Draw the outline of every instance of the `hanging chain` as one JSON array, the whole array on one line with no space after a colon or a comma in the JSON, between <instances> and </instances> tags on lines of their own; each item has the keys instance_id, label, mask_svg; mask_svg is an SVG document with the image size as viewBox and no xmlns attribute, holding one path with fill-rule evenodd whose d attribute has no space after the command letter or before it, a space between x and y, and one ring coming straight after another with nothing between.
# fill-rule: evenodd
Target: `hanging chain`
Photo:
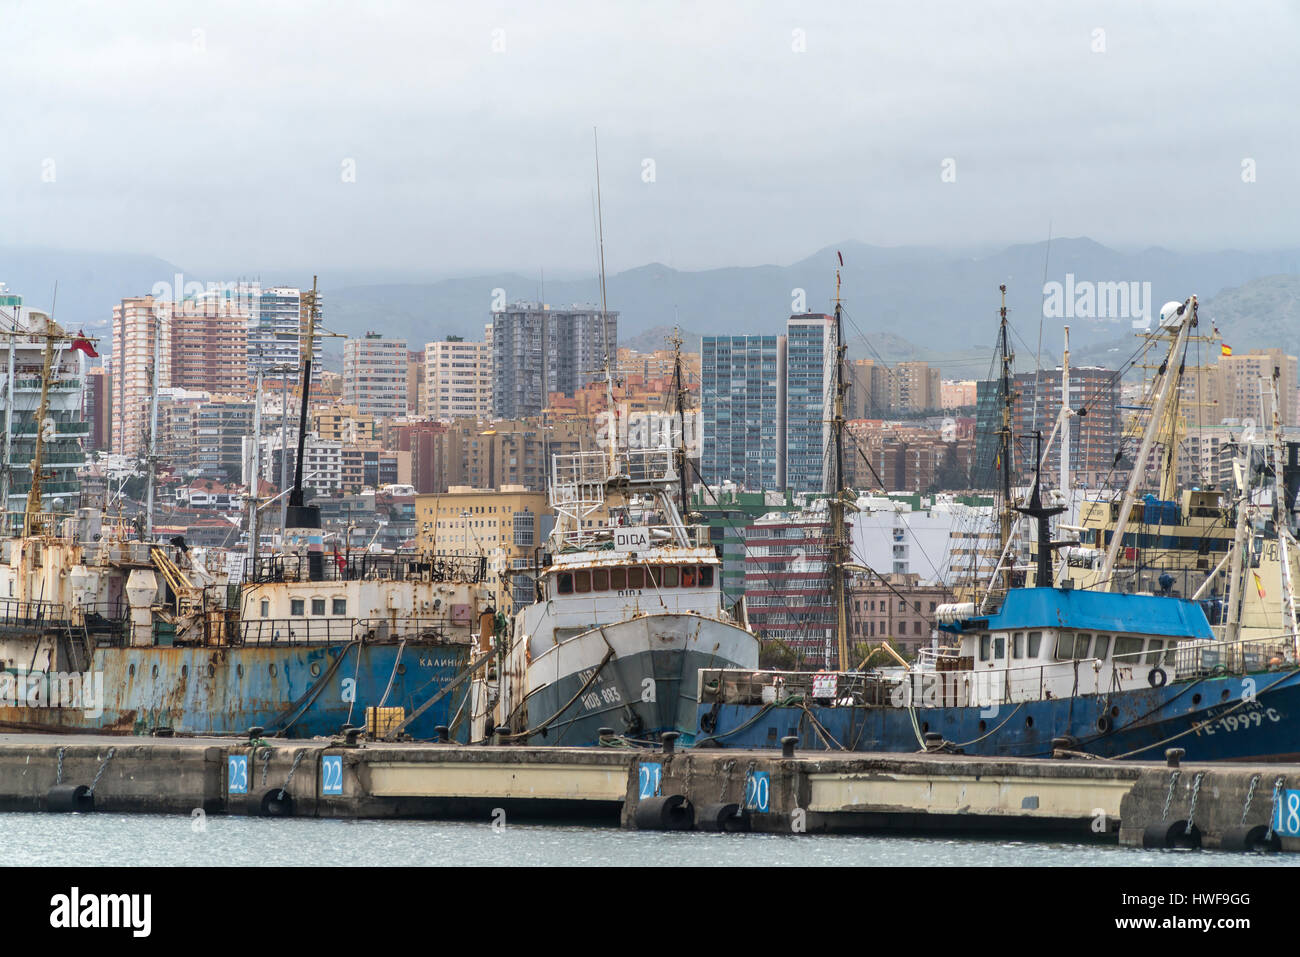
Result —
<instances>
[{"instance_id":1,"label":"hanging chain","mask_svg":"<svg viewBox=\"0 0 1300 957\"><path fill-rule=\"evenodd\" d=\"M1241 824L1244 826L1247 820L1254 792L1260 780L1261 775L1255 773L1252 777L1249 783L1248 792L1246 796L1241 820Z\"/></svg>"},{"instance_id":2,"label":"hanging chain","mask_svg":"<svg viewBox=\"0 0 1300 957\"><path fill-rule=\"evenodd\" d=\"M1283 777L1279 777L1274 781L1268 831L1266 832L1265 839L1265 843L1271 843L1274 833L1274 820L1277 819L1280 824L1279 801L1281 789L1285 779Z\"/></svg>"},{"instance_id":3,"label":"hanging chain","mask_svg":"<svg viewBox=\"0 0 1300 957\"><path fill-rule=\"evenodd\" d=\"M57 754L57 770L56 785L60 785L62 783L63 775L63 767L64 757L67 747L66 746L59 748Z\"/></svg>"},{"instance_id":4,"label":"hanging chain","mask_svg":"<svg viewBox=\"0 0 1300 957\"><path fill-rule=\"evenodd\" d=\"M115 754L115 748L110 748L107 754L103 760L89 789L88 793L93 794L94 791L106 770L109 763Z\"/></svg>"},{"instance_id":5,"label":"hanging chain","mask_svg":"<svg viewBox=\"0 0 1300 957\"><path fill-rule=\"evenodd\" d=\"M306 749L300 749L296 755L288 775L284 784L280 789L277 800L282 800L293 777L306 752Z\"/></svg>"},{"instance_id":6,"label":"hanging chain","mask_svg":"<svg viewBox=\"0 0 1300 957\"><path fill-rule=\"evenodd\" d=\"M1175 785L1180 775L1180 771L1174 770L1171 774L1167 795L1161 819L1163 821L1167 819L1174 791Z\"/></svg>"},{"instance_id":7,"label":"hanging chain","mask_svg":"<svg viewBox=\"0 0 1300 957\"><path fill-rule=\"evenodd\" d=\"M1194 818L1198 796L1202 781L1207 772L1201 771L1195 775L1188 818L1185 830L1186 836L1192 833Z\"/></svg>"}]
</instances>

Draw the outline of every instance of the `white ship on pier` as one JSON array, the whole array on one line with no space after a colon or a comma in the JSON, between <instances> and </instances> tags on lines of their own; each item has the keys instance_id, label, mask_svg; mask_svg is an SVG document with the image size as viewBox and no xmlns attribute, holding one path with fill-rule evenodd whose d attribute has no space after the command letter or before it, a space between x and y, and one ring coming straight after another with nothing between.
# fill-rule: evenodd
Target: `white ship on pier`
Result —
<instances>
[{"instance_id":1,"label":"white ship on pier","mask_svg":"<svg viewBox=\"0 0 1300 957\"><path fill-rule=\"evenodd\" d=\"M613 738L636 744L656 743L665 732L678 732L684 744L694 740L700 668L757 668L759 643L739 611L735 617L724 608L720 580L721 562L703 527L687 526L673 498L679 482L677 449L588 452L554 456L550 499L558 515L545 566L537 569L537 599L515 616L499 676L476 684L476 740L504 724L515 744L590 745Z\"/></svg>"}]
</instances>

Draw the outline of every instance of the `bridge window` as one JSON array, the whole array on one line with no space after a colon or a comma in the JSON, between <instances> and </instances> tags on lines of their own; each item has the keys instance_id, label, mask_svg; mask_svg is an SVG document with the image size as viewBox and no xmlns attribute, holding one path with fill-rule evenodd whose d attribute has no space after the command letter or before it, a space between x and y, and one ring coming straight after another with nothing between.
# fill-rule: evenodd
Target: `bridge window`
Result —
<instances>
[{"instance_id":1,"label":"bridge window","mask_svg":"<svg viewBox=\"0 0 1300 957\"><path fill-rule=\"evenodd\" d=\"M1164 646L1164 641L1156 639L1151 639L1148 644L1147 651L1143 662L1148 665L1155 665L1164 659L1162 653Z\"/></svg>"},{"instance_id":2,"label":"bridge window","mask_svg":"<svg viewBox=\"0 0 1300 957\"><path fill-rule=\"evenodd\" d=\"M598 591L605 591L609 589L609 579L610 577L608 569L598 569L593 571L593 590Z\"/></svg>"},{"instance_id":3,"label":"bridge window","mask_svg":"<svg viewBox=\"0 0 1300 957\"><path fill-rule=\"evenodd\" d=\"M645 581L644 568L640 566L627 568L628 588L633 589L640 589L645 587Z\"/></svg>"},{"instance_id":4,"label":"bridge window","mask_svg":"<svg viewBox=\"0 0 1300 957\"><path fill-rule=\"evenodd\" d=\"M682 587L696 587L697 581L697 569L692 566L683 566L681 570L681 583Z\"/></svg>"},{"instance_id":5,"label":"bridge window","mask_svg":"<svg viewBox=\"0 0 1300 957\"><path fill-rule=\"evenodd\" d=\"M1131 656L1135 656L1141 652L1143 645L1143 639L1127 636L1116 636L1114 644L1114 657L1125 658L1125 663L1132 664L1136 661Z\"/></svg>"},{"instance_id":6,"label":"bridge window","mask_svg":"<svg viewBox=\"0 0 1300 957\"><path fill-rule=\"evenodd\" d=\"M1036 659L1040 656L1042 631L1029 631L1027 634L1027 657L1031 659Z\"/></svg>"},{"instance_id":7,"label":"bridge window","mask_svg":"<svg viewBox=\"0 0 1300 957\"><path fill-rule=\"evenodd\" d=\"M270 603L268 599L262 599L260 603L260 613L262 618L268 618L270 610Z\"/></svg>"},{"instance_id":8,"label":"bridge window","mask_svg":"<svg viewBox=\"0 0 1300 957\"><path fill-rule=\"evenodd\" d=\"M323 616L325 612L326 603L324 598L312 598L312 615L318 615Z\"/></svg>"},{"instance_id":9,"label":"bridge window","mask_svg":"<svg viewBox=\"0 0 1300 957\"><path fill-rule=\"evenodd\" d=\"M591 589L591 571L583 570L574 573L574 590L578 593L588 593Z\"/></svg>"},{"instance_id":10,"label":"bridge window","mask_svg":"<svg viewBox=\"0 0 1300 957\"><path fill-rule=\"evenodd\" d=\"M1109 643L1110 639L1108 635L1097 634L1093 652L1093 657L1104 660L1106 659L1109 648Z\"/></svg>"},{"instance_id":11,"label":"bridge window","mask_svg":"<svg viewBox=\"0 0 1300 957\"><path fill-rule=\"evenodd\" d=\"M574 589L573 577L572 573L562 572L557 576L558 594L572 594Z\"/></svg>"},{"instance_id":12,"label":"bridge window","mask_svg":"<svg viewBox=\"0 0 1300 957\"><path fill-rule=\"evenodd\" d=\"M303 616L305 613L305 599L291 599L291 608L290 610L291 616Z\"/></svg>"},{"instance_id":13,"label":"bridge window","mask_svg":"<svg viewBox=\"0 0 1300 957\"><path fill-rule=\"evenodd\" d=\"M700 587L712 587L713 583L713 577L714 569L710 566L703 566L699 569Z\"/></svg>"},{"instance_id":14,"label":"bridge window","mask_svg":"<svg viewBox=\"0 0 1300 957\"><path fill-rule=\"evenodd\" d=\"M678 587L680 578L677 566L665 566L663 570L663 586L667 588L673 588Z\"/></svg>"},{"instance_id":15,"label":"bridge window","mask_svg":"<svg viewBox=\"0 0 1300 957\"><path fill-rule=\"evenodd\" d=\"M991 644L991 635L984 633L979 636L979 661L988 661L990 658Z\"/></svg>"},{"instance_id":16,"label":"bridge window","mask_svg":"<svg viewBox=\"0 0 1300 957\"><path fill-rule=\"evenodd\" d=\"M1024 657L1024 632L1014 632L1012 642L1012 654L1014 659L1020 659Z\"/></svg>"},{"instance_id":17,"label":"bridge window","mask_svg":"<svg viewBox=\"0 0 1300 957\"><path fill-rule=\"evenodd\" d=\"M347 603L346 599L340 598L334 598L332 602L332 613L336 616L345 616L347 612Z\"/></svg>"}]
</instances>

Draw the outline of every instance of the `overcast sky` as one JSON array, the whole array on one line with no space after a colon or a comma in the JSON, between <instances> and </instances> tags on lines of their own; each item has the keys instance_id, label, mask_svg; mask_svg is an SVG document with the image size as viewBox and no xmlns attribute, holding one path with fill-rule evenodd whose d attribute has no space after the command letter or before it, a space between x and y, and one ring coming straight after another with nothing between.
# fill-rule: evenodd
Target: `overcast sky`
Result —
<instances>
[{"instance_id":1,"label":"overcast sky","mask_svg":"<svg viewBox=\"0 0 1300 957\"><path fill-rule=\"evenodd\" d=\"M503 268L591 271L594 260L592 127L599 127L607 259L611 271L657 260L683 269L790 262L845 238L887 245L1031 241L1082 234L1113 245L1161 244L1183 249L1296 246L1300 216L1300 5L1284 2L814 2L460 3L85 3L0 1L0 117L0 244L146 252L198 272L391 266L440 274Z\"/></svg>"}]
</instances>

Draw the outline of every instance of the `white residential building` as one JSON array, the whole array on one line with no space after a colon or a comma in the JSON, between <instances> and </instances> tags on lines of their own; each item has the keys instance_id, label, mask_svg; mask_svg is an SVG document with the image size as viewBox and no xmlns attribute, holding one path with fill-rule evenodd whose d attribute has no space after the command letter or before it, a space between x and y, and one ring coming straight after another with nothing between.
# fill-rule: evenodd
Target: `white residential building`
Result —
<instances>
[{"instance_id":1,"label":"white residential building","mask_svg":"<svg viewBox=\"0 0 1300 957\"><path fill-rule=\"evenodd\" d=\"M443 422L462 417L484 419L490 418L492 413L492 358L490 342L467 342L452 337L447 340L428 343L425 347L425 374L426 378L425 405L428 415Z\"/></svg>"}]
</instances>

